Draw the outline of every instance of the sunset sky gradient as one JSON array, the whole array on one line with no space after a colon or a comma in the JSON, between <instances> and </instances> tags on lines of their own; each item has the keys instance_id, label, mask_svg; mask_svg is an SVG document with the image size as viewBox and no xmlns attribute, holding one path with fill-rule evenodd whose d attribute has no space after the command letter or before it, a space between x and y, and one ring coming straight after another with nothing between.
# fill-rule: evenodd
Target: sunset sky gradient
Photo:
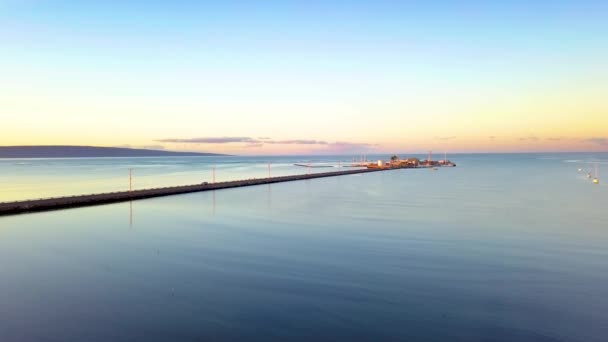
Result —
<instances>
[{"instance_id":1,"label":"sunset sky gradient","mask_svg":"<svg viewBox=\"0 0 608 342\"><path fill-rule=\"evenodd\" d=\"M468 152L573 151L608 151L608 1L251 1L71 1L0 1L0 145L79 145L124 146L248 154L410 152L436 151Z\"/></svg>"}]
</instances>

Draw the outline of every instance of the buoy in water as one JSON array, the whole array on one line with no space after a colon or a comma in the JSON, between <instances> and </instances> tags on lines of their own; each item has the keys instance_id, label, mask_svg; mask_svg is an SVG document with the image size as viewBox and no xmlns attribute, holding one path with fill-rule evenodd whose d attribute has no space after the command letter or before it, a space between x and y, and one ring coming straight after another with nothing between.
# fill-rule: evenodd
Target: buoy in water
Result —
<instances>
[{"instance_id":1,"label":"buoy in water","mask_svg":"<svg viewBox=\"0 0 608 342\"><path fill-rule=\"evenodd\" d=\"M599 184L599 177L598 166L596 162L595 167L595 172L593 180L594 185L595 184Z\"/></svg>"}]
</instances>

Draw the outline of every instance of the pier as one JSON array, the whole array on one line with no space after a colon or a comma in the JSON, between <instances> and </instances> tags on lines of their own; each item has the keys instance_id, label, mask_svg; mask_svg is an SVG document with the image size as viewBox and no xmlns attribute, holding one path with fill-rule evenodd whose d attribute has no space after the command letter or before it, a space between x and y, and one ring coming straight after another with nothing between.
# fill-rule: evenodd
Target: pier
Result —
<instances>
[{"instance_id":1,"label":"pier","mask_svg":"<svg viewBox=\"0 0 608 342\"><path fill-rule=\"evenodd\" d=\"M320 178L403 169L437 167L452 167L457 165L446 160L438 162L429 160L420 164L416 158L405 160L395 160L385 163L378 160L378 164L370 163L365 164L366 168L316 173L312 173L274 177L270 177L270 163L269 167L269 177L219 182L215 183L215 167L212 183L204 182L198 184L136 190L132 190L131 183L131 169L129 169L129 190L115 192L83 195L68 196L52 198L5 202L0 202L0 216L12 215L25 213L55 210L131 201L149 198L232 188Z\"/></svg>"},{"instance_id":2,"label":"pier","mask_svg":"<svg viewBox=\"0 0 608 342\"><path fill-rule=\"evenodd\" d=\"M36 212L97 205L131 201L149 198L182 194L205 191L276 183L311 179L383 171L387 169L353 169L347 170L317 173L261 178L210 183L204 182L200 184L136 190L131 190L106 193L60 197L54 198L30 200L0 203L0 216L12 215L32 212Z\"/></svg>"}]
</instances>

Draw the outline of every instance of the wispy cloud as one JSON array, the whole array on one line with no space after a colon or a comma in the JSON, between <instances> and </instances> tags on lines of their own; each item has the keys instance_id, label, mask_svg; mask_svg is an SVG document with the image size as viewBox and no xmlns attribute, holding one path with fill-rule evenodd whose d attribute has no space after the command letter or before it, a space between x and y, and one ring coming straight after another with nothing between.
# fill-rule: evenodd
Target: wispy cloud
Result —
<instances>
[{"instance_id":1,"label":"wispy cloud","mask_svg":"<svg viewBox=\"0 0 608 342\"><path fill-rule=\"evenodd\" d=\"M445 141L450 140L456 139L456 136L445 136L443 137L439 136L435 136L434 139L439 140Z\"/></svg>"},{"instance_id":2,"label":"wispy cloud","mask_svg":"<svg viewBox=\"0 0 608 342\"><path fill-rule=\"evenodd\" d=\"M260 148L264 146L264 144L262 143L249 143L251 144L247 144L242 147L246 148Z\"/></svg>"},{"instance_id":3,"label":"wispy cloud","mask_svg":"<svg viewBox=\"0 0 608 342\"><path fill-rule=\"evenodd\" d=\"M608 138L600 137L595 137L591 138L585 139L582 141L585 142L606 146L608 145Z\"/></svg>"},{"instance_id":4,"label":"wispy cloud","mask_svg":"<svg viewBox=\"0 0 608 342\"><path fill-rule=\"evenodd\" d=\"M326 145L329 143L325 141L315 140L311 140L297 139L295 140L278 140L280 141L266 140L262 142L270 144L274 144L303 145Z\"/></svg>"},{"instance_id":5,"label":"wispy cloud","mask_svg":"<svg viewBox=\"0 0 608 342\"><path fill-rule=\"evenodd\" d=\"M493 140L497 138L496 136L488 136L488 139Z\"/></svg>"},{"instance_id":6,"label":"wispy cloud","mask_svg":"<svg viewBox=\"0 0 608 342\"><path fill-rule=\"evenodd\" d=\"M238 143L257 143L260 141L249 137L202 137L200 138L176 138L162 139L156 140L157 142L168 143L182 143L205 144L215 144Z\"/></svg>"},{"instance_id":7,"label":"wispy cloud","mask_svg":"<svg viewBox=\"0 0 608 342\"><path fill-rule=\"evenodd\" d=\"M165 148L164 146L160 145L135 145L125 144L123 145L116 146L114 147L124 148L141 149L160 150L164 150Z\"/></svg>"},{"instance_id":8,"label":"wispy cloud","mask_svg":"<svg viewBox=\"0 0 608 342\"><path fill-rule=\"evenodd\" d=\"M200 137L198 138L171 138L155 140L162 143L197 144L242 144L242 148L260 148L266 145L299 145L324 146L328 150L334 151L367 150L377 147L376 144L363 143L345 142L343 141L331 142L323 140L305 139L274 140L268 137L253 138L251 137Z\"/></svg>"},{"instance_id":9,"label":"wispy cloud","mask_svg":"<svg viewBox=\"0 0 608 342\"><path fill-rule=\"evenodd\" d=\"M547 139L547 140L552 141L560 141L564 139L561 137L550 137L548 138Z\"/></svg>"},{"instance_id":10,"label":"wispy cloud","mask_svg":"<svg viewBox=\"0 0 608 342\"><path fill-rule=\"evenodd\" d=\"M340 142L329 143L327 146L327 150L333 153L359 153L368 151L378 147L378 144L360 143L345 142L339 141Z\"/></svg>"},{"instance_id":11,"label":"wispy cloud","mask_svg":"<svg viewBox=\"0 0 608 342\"><path fill-rule=\"evenodd\" d=\"M521 141L526 141L535 142L539 140L539 138L535 136L529 136L527 137L522 137L518 139Z\"/></svg>"},{"instance_id":12,"label":"wispy cloud","mask_svg":"<svg viewBox=\"0 0 608 342\"><path fill-rule=\"evenodd\" d=\"M360 147L371 148L379 146L377 144L361 143L341 142L335 142L328 145L335 147Z\"/></svg>"}]
</instances>

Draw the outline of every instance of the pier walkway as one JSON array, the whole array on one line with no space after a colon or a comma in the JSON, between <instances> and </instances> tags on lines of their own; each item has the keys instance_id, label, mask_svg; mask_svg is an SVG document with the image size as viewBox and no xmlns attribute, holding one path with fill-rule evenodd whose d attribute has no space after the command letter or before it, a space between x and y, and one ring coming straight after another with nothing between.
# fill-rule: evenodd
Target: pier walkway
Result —
<instances>
[{"instance_id":1,"label":"pier walkway","mask_svg":"<svg viewBox=\"0 0 608 342\"><path fill-rule=\"evenodd\" d=\"M285 176L241 180L211 183L138 190L63 197L0 203L0 216L19 214L23 213L53 210L68 208L89 206L129 201L157 197L205 191L275 183L338 176L393 170L398 168L387 168L385 169L359 169Z\"/></svg>"}]
</instances>

